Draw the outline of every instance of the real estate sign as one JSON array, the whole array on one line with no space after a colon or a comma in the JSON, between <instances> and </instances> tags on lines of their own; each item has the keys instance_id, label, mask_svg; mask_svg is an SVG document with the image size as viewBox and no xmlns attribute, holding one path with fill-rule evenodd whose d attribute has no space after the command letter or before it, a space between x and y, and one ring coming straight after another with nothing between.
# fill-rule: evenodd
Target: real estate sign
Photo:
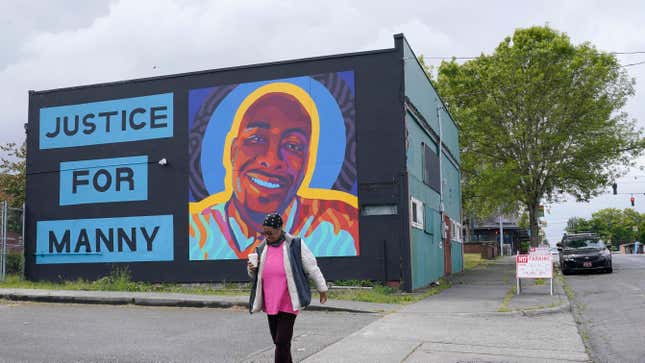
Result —
<instances>
[{"instance_id":1,"label":"real estate sign","mask_svg":"<svg viewBox=\"0 0 645 363\"><path fill-rule=\"evenodd\" d=\"M534 254L522 255L516 255L516 278L553 278L553 265L552 256L549 254L542 254L532 253Z\"/></svg>"}]
</instances>

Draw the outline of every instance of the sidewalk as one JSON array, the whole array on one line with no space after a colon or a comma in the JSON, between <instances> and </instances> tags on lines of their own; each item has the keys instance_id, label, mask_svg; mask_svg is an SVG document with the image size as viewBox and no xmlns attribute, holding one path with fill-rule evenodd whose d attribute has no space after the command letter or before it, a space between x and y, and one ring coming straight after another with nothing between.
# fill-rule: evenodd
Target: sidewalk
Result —
<instances>
[{"instance_id":1,"label":"sidewalk","mask_svg":"<svg viewBox=\"0 0 645 363\"><path fill-rule=\"evenodd\" d=\"M229 295L209 295L166 293L127 292L113 291L54 290L30 289L0 288L0 299L43 302L72 303L100 304L124 305L129 304L145 306L167 306L224 308L248 309L248 295L233 296ZM400 305L362 302L341 300L329 300L322 306L317 299L312 299L312 303L306 310L319 311L336 311L360 313L385 313L394 311L400 308Z\"/></svg>"},{"instance_id":2,"label":"sidewalk","mask_svg":"<svg viewBox=\"0 0 645 363\"><path fill-rule=\"evenodd\" d=\"M436 295L411 305L380 304L339 300L330 300L322 306L315 298L308 310L366 313L388 313L382 318L307 358L305 362L470 362L585 362L589 360L571 314L568 300L558 280L554 279L554 296L549 295L549 281L537 286L533 280L523 280L521 296L513 293L515 268L514 257L505 257L485 266L451 276L452 287ZM18 289L0 289L0 299L49 302L105 304L129 304L149 306L172 306L247 309L248 297L243 296L97 291Z\"/></svg>"},{"instance_id":3,"label":"sidewalk","mask_svg":"<svg viewBox=\"0 0 645 363\"><path fill-rule=\"evenodd\" d=\"M515 268L513 256L497 260L489 266L481 267L451 277L454 287L412 305L408 305L309 357L305 362L462 362L466 361L507 362L585 362L589 360L562 288L556 280L554 297L549 295L548 279L544 285L536 285L530 281L524 281L524 295L511 295L515 282L514 278Z\"/></svg>"}]
</instances>

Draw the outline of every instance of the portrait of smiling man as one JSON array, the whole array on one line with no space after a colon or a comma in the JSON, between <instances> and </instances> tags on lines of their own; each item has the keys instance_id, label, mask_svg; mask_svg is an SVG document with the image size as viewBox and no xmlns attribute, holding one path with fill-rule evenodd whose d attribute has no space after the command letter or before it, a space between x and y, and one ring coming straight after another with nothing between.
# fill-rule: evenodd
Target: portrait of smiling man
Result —
<instances>
[{"instance_id":1,"label":"portrait of smiling man","mask_svg":"<svg viewBox=\"0 0 645 363\"><path fill-rule=\"evenodd\" d=\"M225 190L190 204L189 237L190 260L245 259L264 238L261 232L263 219L268 213L277 212L285 217L285 231L293 235L302 237L316 256L355 256L359 254L357 201L355 196L338 190L308 188L314 172L318 152L321 122L315 102L307 92L294 84L283 82L275 82L259 87L243 99L235 113L231 128L226 137L222 161L226 170Z\"/></svg>"},{"instance_id":2,"label":"portrait of smiling man","mask_svg":"<svg viewBox=\"0 0 645 363\"><path fill-rule=\"evenodd\" d=\"M259 232L264 215L273 211L284 210L294 197L303 179L309 151L309 143L311 135L311 120L305 109L293 96L283 93L268 93L260 98L247 110L242 119L239 133L231 145L231 157L233 169L233 186L234 190L230 211L238 211L242 219L248 221L254 230Z\"/></svg>"}]
</instances>

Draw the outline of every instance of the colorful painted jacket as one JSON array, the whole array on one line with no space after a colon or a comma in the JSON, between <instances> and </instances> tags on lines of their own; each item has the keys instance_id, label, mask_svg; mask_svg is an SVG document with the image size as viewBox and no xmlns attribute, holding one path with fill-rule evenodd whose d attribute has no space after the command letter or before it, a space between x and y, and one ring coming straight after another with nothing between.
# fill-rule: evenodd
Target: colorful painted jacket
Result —
<instances>
[{"instance_id":1,"label":"colorful painted jacket","mask_svg":"<svg viewBox=\"0 0 645 363\"><path fill-rule=\"evenodd\" d=\"M314 255L319 257L338 256L359 256L358 231L358 213L357 209L341 201L311 200L297 197L291 204L284 213L285 224L283 229L288 233L302 237L307 243ZM261 238L254 236L246 237L236 219L227 215L226 208L226 203L221 203L205 209L199 213L191 214L189 222L189 260L205 260L244 259L262 242Z\"/></svg>"}]
</instances>

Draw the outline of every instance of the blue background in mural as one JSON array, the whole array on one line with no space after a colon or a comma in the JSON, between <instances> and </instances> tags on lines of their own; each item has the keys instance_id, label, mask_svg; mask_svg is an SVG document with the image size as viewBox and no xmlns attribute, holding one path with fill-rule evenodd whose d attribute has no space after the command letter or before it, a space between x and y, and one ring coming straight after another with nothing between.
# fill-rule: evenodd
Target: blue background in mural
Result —
<instances>
[{"instance_id":1,"label":"blue background in mural","mask_svg":"<svg viewBox=\"0 0 645 363\"><path fill-rule=\"evenodd\" d=\"M36 264L85 263L118 262L167 261L172 261L174 253L173 234L173 215L159 215L155 216L120 217L110 218L37 221ZM122 241L122 251L118 251L117 229L120 228L130 236L131 229L135 227L136 235L136 251L131 251L126 243ZM70 252L57 252L55 248L50 254L50 232L54 233L59 244L67 230L69 233ZM97 252L96 229L100 229L107 237L109 229L113 229L113 251L109 251L101 241L101 250ZM79 251L75 252L81 229L86 229L89 242L90 252L83 246ZM152 238L155 227L159 227L152 243L152 251L148 251L146 239L143 234L142 229L146 230L148 238Z\"/></svg>"},{"instance_id":2,"label":"blue background in mural","mask_svg":"<svg viewBox=\"0 0 645 363\"><path fill-rule=\"evenodd\" d=\"M172 137L174 124L173 92L154 95L71 105L40 108L40 121L39 144L40 149L49 149L132 141L160 138ZM73 130L77 115L79 119L79 128L74 135L66 135L61 127L60 131L55 137L47 137L46 133L54 133L56 129L57 119L67 117L70 131ZM155 128L151 127L151 111L152 107L166 107L162 110L156 111L156 116L167 116L154 122L159 125L163 124L167 126ZM139 125L145 122L145 126L136 130L129 125L130 113L136 109L143 109L143 112L134 113L133 122ZM87 121L95 124L95 129L90 133L84 133L83 130L91 131L83 123L84 115L93 114ZM114 112L118 114L110 116L110 131L106 131L105 116L97 116L103 112ZM122 111L126 111L126 126L124 131L122 124Z\"/></svg>"},{"instance_id":3,"label":"blue background in mural","mask_svg":"<svg viewBox=\"0 0 645 363\"><path fill-rule=\"evenodd\" d=\"M254 90L269 83L286 82L299 86L309 94L316 104L318 110L320 122L320 137L316 164L311 182L309 186L313 188L331 189L338 176L344 161L346 141L346 131L343 117L337 101L325 86L311 77L298 77L240 84L235 88L222 100L213 113L203 137L202 145L218 145L218 147L206 147L202 148L201 163L204 183L210 195L215 194L224 190L225 169L222 162L223 148L227 133L229 132L234 115L242 101ZM197 111L212 88L190 90L189 102L190 128ZM354 77L353 71L338 73L352 91L354 87ZM190 202L196 201L191 194ZM355 188L351 193L357 195Z\"/></svg>"},{"instance_id":4,"label":"blue background in mural","mask_svg":"<svg viewBox=\"0 0 645 363\"><path fill-rule=\"evenodd\" d=\"M140 156L60 162L60 205L71 205L95 203L147 200L148 196L148 159L147 155ZM118 180L117 168L129 168L132 173L132 190L130 190L130 183L126 180ZM109 189L104 191L97 190L94 186L94 178L99 169L109 172L110 178L108 182L106 174L100 174L96 180L99 187L107 187L109 182ZM89 175L77 176L76 194L73 192L74 176L74 171L89 171ZM87 181L87 184L78 185L78 181Z\"/></svg>"}]
</instances>

